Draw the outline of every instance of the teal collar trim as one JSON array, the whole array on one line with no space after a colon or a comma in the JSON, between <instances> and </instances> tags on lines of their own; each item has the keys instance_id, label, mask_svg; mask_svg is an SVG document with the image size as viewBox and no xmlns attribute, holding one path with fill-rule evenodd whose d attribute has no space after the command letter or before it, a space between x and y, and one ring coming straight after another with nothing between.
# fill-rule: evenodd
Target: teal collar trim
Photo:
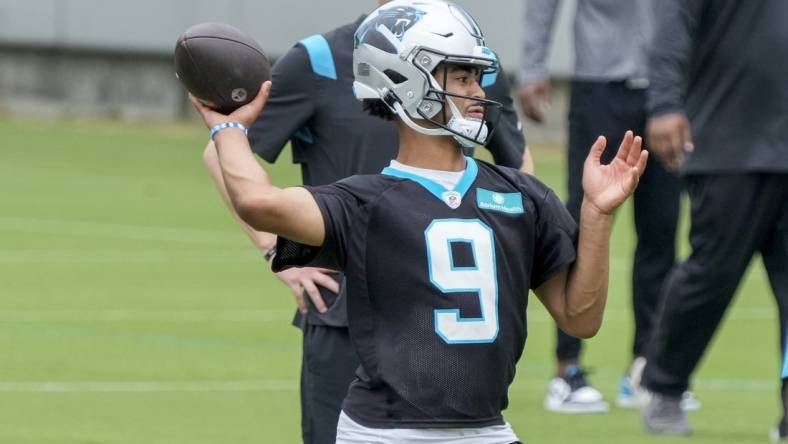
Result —
<instances>
[{"instance_id":1,"label":"teal collar trim","mask_svg":"<svg viewBox=\"0 0 788 444\"><path fill-rule=\"evenodd\" d=\"M445 192L450 191L440 184L422 176L390 167L385 167L380 174L411 180L420 184L440 200L443 201L443 196ZM466 156L466 168L458 183L453 191L459 193L461 199L463 198L475 180L478 172L478 167L474 159Z\"/></svg>"}]
</instances>

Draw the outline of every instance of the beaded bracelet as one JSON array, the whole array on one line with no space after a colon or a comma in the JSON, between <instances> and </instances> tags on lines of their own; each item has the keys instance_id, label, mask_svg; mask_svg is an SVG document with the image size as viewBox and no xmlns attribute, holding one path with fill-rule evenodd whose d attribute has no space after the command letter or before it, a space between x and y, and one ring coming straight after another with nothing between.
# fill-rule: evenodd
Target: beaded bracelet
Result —
<instances>
[{"instance_id":1,"label":"beaded bracelet","mask_svg":"<svg viewBox=\"0 0 788 444\"><path fill-rule=\"evenodd\" d=\"M222 123L216 125L210 129L210 136L211 140L214 140L216 134L220 131L224 129L231 128L237 128L243 130L244 134L248 134L248 129L244 125L239 122L235 121L226 122Z\"/></svg>"}]
</instances>

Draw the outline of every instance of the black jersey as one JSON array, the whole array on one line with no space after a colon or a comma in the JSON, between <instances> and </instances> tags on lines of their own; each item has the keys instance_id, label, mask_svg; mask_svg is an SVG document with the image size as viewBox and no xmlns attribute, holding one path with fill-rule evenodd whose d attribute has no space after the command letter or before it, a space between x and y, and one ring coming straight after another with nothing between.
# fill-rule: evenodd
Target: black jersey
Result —
<instances>
[{"instance_id":1,"label":"black jersey","mask_svg":"<svg viewBox=\"0 0 788 444\"><path fill-rule=\"evenodd\" d=\"M398 131L393 123L367 114L351 91L354 78L352 67L353 37L358 25L364 20L364 15L356 21L328 32L303 39L274 65L272 88L268 101L261 115L250 130L249 137L253 150L268 162L275 162L287 142L291 141L293 160L301 166L303 183L307 185L324 185L358 174L377 173L396 157L398 146ZM525 143L522 129L510 96L510 87L505 75L488 75L483 78L483 86L489 98L503 103L502 114L488 147L497 164L517 168L521 166ZM336 326L347 325L343 299L319 286L325 301L330 308L326 314L319 314L311 305L311 299L305 298L310 306L308 322Z\"/></svg>"},{"instance_id":2,"label":"black jersey","mask_svg":"<svg viewBox=\"0 0 788 444\"><path fill-rule=\"evenodd\" d=\"M357 422L370 427L477 427L502 423L501 411L508 405L507 390L515 375L515 366L523 350L527 332L525 312L529 288L536 288L575 261L577 226L556 195L535 178L513 170L467 159L467 168L456 188L450 191L433 181L388 167L379 175L356 176L328 186L308 187L318 203L326 225L325 245L315 248L280 239L273 267L277 270L290 266L310 265L341 269L346 273L351 338L362 363L357 380L352 384L342 409Z\"/></svg>"}]
</instances>

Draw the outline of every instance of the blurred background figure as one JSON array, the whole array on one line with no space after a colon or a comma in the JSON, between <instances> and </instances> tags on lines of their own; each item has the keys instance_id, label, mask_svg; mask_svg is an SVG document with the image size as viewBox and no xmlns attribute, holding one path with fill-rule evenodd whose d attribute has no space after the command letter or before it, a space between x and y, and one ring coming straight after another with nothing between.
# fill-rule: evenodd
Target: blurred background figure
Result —
<instances>
[{"instance_id":1,"label":"blurred background figure","mask_svg":"<svg viewBox=\"0 0 788 444\"><path fill-rule=\"evenodd\" d=\"M788 78L788 62L778 55L788 54L788 2L781 0L747 2L732 0L663 0L657 10L652 54L650 60L651 86L648 93L648 147L670 168L680 170L691 200L691 256L672 270L663 289L664 306L649 351L642 384L653 394L641 416L646 431L662 434L690 434L693 428L679 406L681 396L719 324L754 253L761 253L780 312L780 336L784 351L788 297ZM784 415L772 437L788 440L788 424ZM783 382L782 399L785 410L786 386Z\"/></svg>"},{"instance_id":2,"label":"blurred background figure","mask_svg":"<svg viewBox=\"0 0 788 444\"><path fill-rule=\"evenodd\" d=\"M329 184L353 175L378 173L396 157L399 144L396 124L369 115L353 94L353 64L354 33L366 15L361 15L358 19L328 32L304 38L277 61L273 69L273 84L269 99L261 117L250 130L249 137L253 149L265 162L274 163L289 141L296 162L300 164L303 184L314 186ZM292 292L299 310L293 323L303 331L301 386L302 438L305 443L333 443L343 400L360 364L349 338L344 279L341 274L329 270L305 267L289 269L275 274ZM532 173L533 165L513 103L505 73L481 78L487 98L503 104L502 114L488 147L497 163ZM236 215L230 203L213 143L209 143L204 152L204 160L218 189L236 220L265 258L270 261L275 251L276 239L274 235L255 231ZM377 0L382 5L389 0Z\"/></svg>"},{"instance_id":3,"label":"blurred background figure","mask_svg":"<svg viewBox=\"0 0 788 444\"><path fill-rule=\"evenodd\" d=\"M652 22L652 0L583 0L578 3L574 20L575 70L572 79L568 121L567 178L568 197L567 208L578 221L582 199L582 168L590 144L601 134L611 141L627 130L643 135L645 128L645 102L648 85L647 50ZM678 220L680 193L678 179L656 159L648 165L634 196L634 217L637 239L632 268L632 302L635 323L631 365L621 381L616 400L617 405L627 408L639 406L635 394L659 304L659 288L675 260L675 237ZM559 0L530 0L526 3L519 97L524 114L534 122L543 123L551 101L551 86L546 61ZM550 382L544 402L548 410L567 413L605 412L608 408L599 391L588 385L583 368L580 364L581 341L557 329L556 357L558 364L555 378ZM615 150L609 146L602 160L607 164L615 154ZM685 406L697 409L697 402L688 397Z\"/></svg>"}]
</instances>

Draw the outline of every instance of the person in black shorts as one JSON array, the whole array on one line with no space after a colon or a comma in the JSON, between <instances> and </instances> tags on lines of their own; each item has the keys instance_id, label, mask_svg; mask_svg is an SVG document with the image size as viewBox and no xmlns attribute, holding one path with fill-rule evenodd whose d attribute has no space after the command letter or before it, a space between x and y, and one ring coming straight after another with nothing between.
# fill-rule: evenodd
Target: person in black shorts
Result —
<instances>
[{"instance_id":1,"label":"person in black shorts","mask_svg":"<svg viewBox=\"0 0 788 444\"><path fill-rule=\"evenodd\" d=\"M600 329L607 292L609 244L614 212L634 190L648 158L640 139L628 131L614 160L608 165L599 164L605 141L601 136L591 149L583 176L586 195L578 227L555 194L533 176L466 157L461 148L489 141L499 103L487 99L478 82L497 69L497 58L485 44L477 23L459 7L449 3L395 1L372 12L356 30L353 58L354 91L372 115L394 118L400 136L397 157L380 174L355 176L332 184L281 189L271 186L266 173L255 160L243 130L253 123L267 98L271 83L266 82L255 100L226 117L191 99L214 136L219 163L233 209L251 228L279 235L273 270L309 265L341 270L345 273L350 338L361 364L344 402L337 432L337 443L378 442L382 443L459 442L482 444L508 444L518 440L500 413L507 406L507 391L523 349L527 330L525 311L530 287L562 328L579 337L591 337Z\"/></svg>"},{"instance_id":2,"label":"person in black shorts","mask_svg":"<svg viewBox=\"0 0 788 444\"><path fill-rule=\"evenodd\" d=\"M367 115L353 95L352 51L354 33L365 17L364 15L353 22L324 33L302 39L276 63L273 69L273 87L264 113L249 130L249 139L255 153L268 162L274 163L290 140L294 161L301 166L302 180L305 185L325 185L353 175L379 172L397 154L398 134L395 124ZM359 364L348 335L344 286L342 275L330 270L306 267L290 269L277 273L277 277L292 290L299 309L294 324L303 330L301 390L302 434L304 442L310 444L333 443L342 400ZM497 164L532 172L533 166L510 94L510 84L504 73L492 73L482 79L486 95L504 105L496 130L487 146ZM270 259L274 252L275 236L254 230L236 218L262 254ZM218 188L228 202L214 147L210 144L206 147L204 158Z\"/></svg>"}]
</instances>

